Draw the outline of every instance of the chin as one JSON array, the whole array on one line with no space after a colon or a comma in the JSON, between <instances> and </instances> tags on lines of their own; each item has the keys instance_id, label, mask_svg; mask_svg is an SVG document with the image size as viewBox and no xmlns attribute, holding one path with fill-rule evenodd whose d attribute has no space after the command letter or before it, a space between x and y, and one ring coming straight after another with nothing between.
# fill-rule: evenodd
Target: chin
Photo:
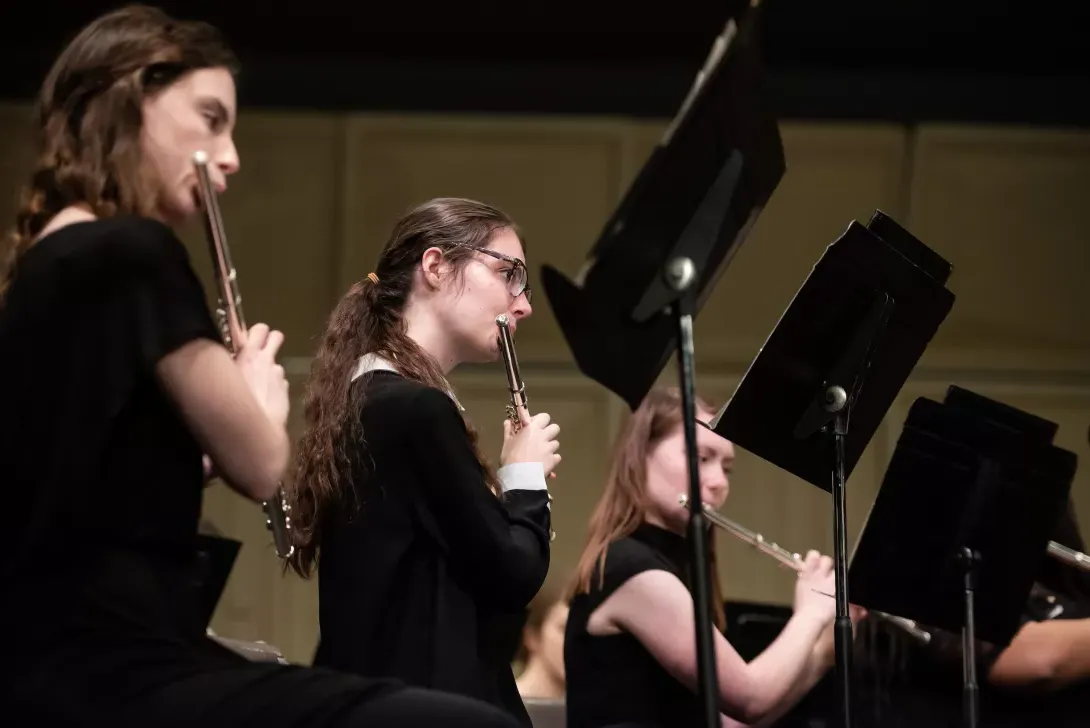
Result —
<instances>
[{"instance_id":1,"label":"chin","mask_svg":"<svg viewBox=\"0 0 1090 728\"><path fill-rule=\"evenodd\" d=\"M188 221L197 217L201 210L192 200L188 200L183 197L179 199L172 199L164 200L164 204L160 205L159 211L162 219L168 224L176 226L182 225Z\"/></svg>"},{"instance_id":2,"label":"chin","mask_svg":"<svg viewBox=\"0 0 1090 728\"><path fill-rule=\"evenodd\" d=\"M500 346L497 337L489 340L488 344L480 353L483 363L495 362L501 358Z\"/></svg>"}]
</instances>

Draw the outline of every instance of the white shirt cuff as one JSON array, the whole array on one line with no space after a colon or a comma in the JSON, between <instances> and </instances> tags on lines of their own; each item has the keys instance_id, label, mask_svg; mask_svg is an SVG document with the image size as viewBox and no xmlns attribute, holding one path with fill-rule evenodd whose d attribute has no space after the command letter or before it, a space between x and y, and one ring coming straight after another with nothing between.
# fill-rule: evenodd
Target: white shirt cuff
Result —
<instances>
[{"instance_id":1,"label":"white shirt cuff","mask_svg":"<svg viewBox=\"0 0 1090 728\"><path fill-rule=\"evenodd\" d=\"M502 488L505 493L511 490L547 490L547 486L543 466L540 462L521 462L505 465L498 470L497 475L501 482Z\"/></svg>"}]
</instances>

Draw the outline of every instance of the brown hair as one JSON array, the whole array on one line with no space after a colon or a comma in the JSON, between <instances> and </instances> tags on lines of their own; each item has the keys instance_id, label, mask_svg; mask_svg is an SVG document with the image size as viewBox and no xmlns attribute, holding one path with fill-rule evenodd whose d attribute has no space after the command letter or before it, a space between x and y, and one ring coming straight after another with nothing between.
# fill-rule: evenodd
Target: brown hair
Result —
<instances>
[{"instance_id":1,"label":"brown hair","mask_svg":"<svg viewBox=\"0 0 1090 728\"><path fill-rule=\"evenodd\" d=\"M590 519L587 541L567 593L569 599L577 594L591 592L593 575L598 572L598 589L603 585L607 552L610 544L632 534L643 521L650 504L646 491L647 470L646 465L648 456L657 443L672 433L681 422L681 400L678 388L655 387L627 419L618 439L604 490ZM715 624L721 631L726 626L721 585L718 577L713 534L710 534L709 567L714 602L712 606ZM697 398L697 409L714 411L707 403Z\"/></svg>"},{"instance_id":2,"label":"brown hair","mask_svg":"<svg viewBox=\"0 0 1090 728\"><path fill-rule=\"evenodd\" d=\"M56 59L41 88L35 113L38 159L28 184L23 190L0 281L0 298L10 284L16 264L56 213L73 204L84 204L99 218L123 214L153 216L158 201L158 183L143 162L140 140L143 100L168 86L189 71L201 68L223 67L235 74L238 70L236 58L213 26L203 23L176 20L156 8L133 4L101 16L82 29Z\"/></svg>"},{"instance_id":3,"label":"brown hair","mask_svg":"<svg viewBox=\"0 0 1090 728\"><path fill-rule=\"evenodd\" d=\"M373 352L395 362L400 375L427 385L445 390L448 386L438 362L407 335L402 317L424 251L438 246L459 275L475 254L473 247L486 247L500 230L511 230L523 240L514 221L498 209L481 202L458 198L435 198L408 212L396 224L374 271L377 283L366 277L352 286L333 311L312 367L304 399L304 433L300 441L294 477L285 489L291 508L296 552L287 564L306 579L317 566L323 510L352 488L352 459L348 445L364 442L358 414L364 402L364 387L352 387L351 377L360 356ZM475 430L467 423L471 444L484 469L487 486L498 495L502 492L497 476L480 451Z\"/></svg>"}]
</instances>

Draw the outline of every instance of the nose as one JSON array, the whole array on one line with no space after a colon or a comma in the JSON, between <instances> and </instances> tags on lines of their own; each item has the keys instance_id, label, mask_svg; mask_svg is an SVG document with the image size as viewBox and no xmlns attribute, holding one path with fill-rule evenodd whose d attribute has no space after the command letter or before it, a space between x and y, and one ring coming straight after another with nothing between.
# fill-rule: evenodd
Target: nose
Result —
<instances>
[{"instance_id":1,"label":"nose","mask_svg":"<svg viewBox=\"0 0 1090 728\"><path fill-rule=\"evenodd\" d=\"M240 168L240 158L236 147L232 139L228 139L217 156L216 163L225 178L238 172Z\"/></svg>"},{"instance_id":2,"label":"nose","mask_svg":"<svg viewBox=\"0 0 1090 728\"><path fill-rule=\"evenodd\" d=\"M729 481L726 475L721 468L716 467L703 474L701 480L702 490L706 499L713 502L717 505L722 503L726 498L729 493Z\"/></svg>"},{"instance_id":3,"label":"nose","mask_svg":"<svg viewBox=\"0 0 1090 728\"><path fill-rule=\"evenodd\" d=\"M532 308L524 292L513 301L511 309L511 314L518 320L529 317L532 313Z\"/></svg>"}]
</instances>

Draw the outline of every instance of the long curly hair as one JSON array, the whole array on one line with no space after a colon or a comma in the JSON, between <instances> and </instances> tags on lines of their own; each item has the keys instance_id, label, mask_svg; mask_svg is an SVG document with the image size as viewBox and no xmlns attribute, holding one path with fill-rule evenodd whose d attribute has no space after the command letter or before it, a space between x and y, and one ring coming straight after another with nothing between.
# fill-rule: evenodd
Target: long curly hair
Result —
<instances>
[{"instance_id":1,"label":"long curly hair","mask_svg":"<svg viewBox=\"0 0 1090 728\"><path fill-rule=\"evenodd\" d=\"M157 208L159 185L142 154L143 101L193 69L222 67L237 75L238 61L215 28L205 23L177 20L158 9L141 5L131 5L98 17L79 32L56 59L40 90L34 117L38 158L28 183L24 187L0 275L0 301L10 285L17 264L51 219L68 205L83 204L99 219L124 214L152 216Z\"/></svg>"},{"instance_id":2,"label":"long curly hair","mask_svg":"<svg viewBox=\"0 0 1090 728\"><path fill-rule=\"evenodd\" d=\"M313 363L304 396L304 431L299 443L293 476L284 489L292 513L295 553L284 566L309 579L318 566L323 513L353 489L353 454L365 440L359 416L365 397L364 387L352 387L351 377L360 357L371 352L395 362L400 375L440 390L449 387L438 362L407 335L402 315L412 290L415 272L426 249L439 247L459 277L474 254L473 247L486 247L499 231L510 230L523 239L515 222L503 212L485 203L461 198L435 198L411 210L397 222L374 270L378 283L366 278L354 284L333 311ZM488 463L477 444L477 433L467 421L470 442L486 474L486 484L498 496L502 490L494 469Z\"/></svg>"}]
</instances>

